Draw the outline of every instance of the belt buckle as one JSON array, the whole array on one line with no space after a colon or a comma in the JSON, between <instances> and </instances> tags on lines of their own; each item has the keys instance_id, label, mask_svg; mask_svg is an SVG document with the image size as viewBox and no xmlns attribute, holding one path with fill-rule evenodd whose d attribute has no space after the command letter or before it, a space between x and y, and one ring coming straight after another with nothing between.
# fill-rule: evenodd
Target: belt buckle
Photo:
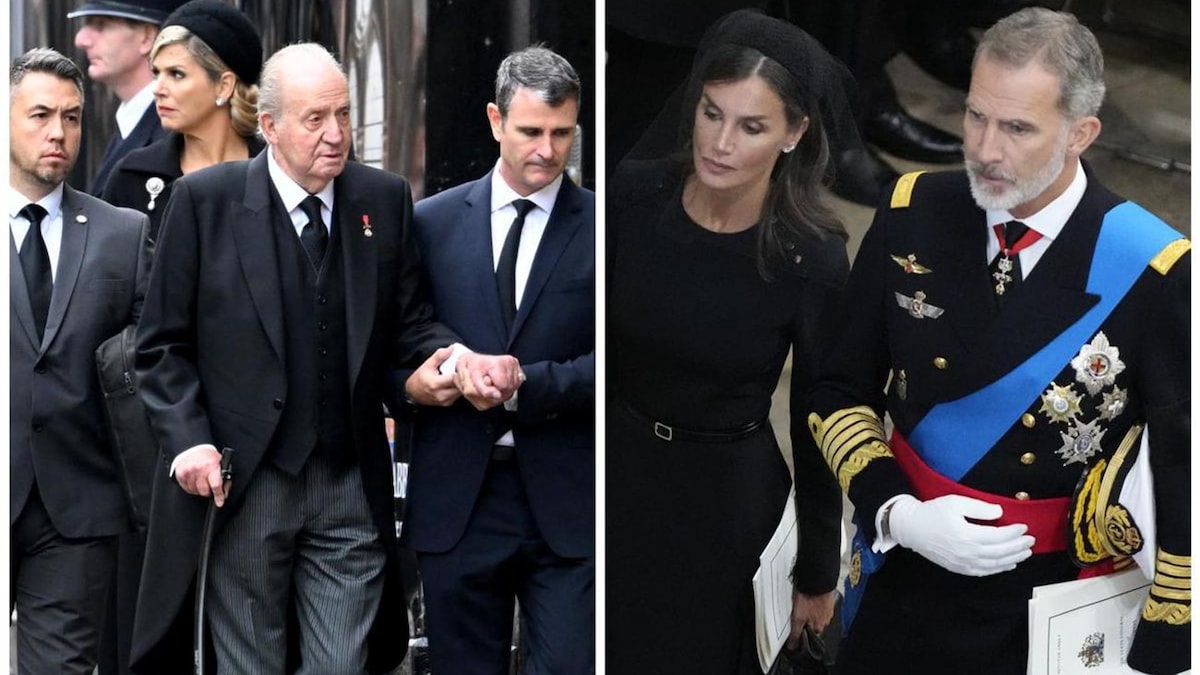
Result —
<instances>
[{"instance_id":1,"label":"belt buckle","mask_svg":"<svg viewBox=\"0 0 1200 675\"><path fill-rule=\"evenodd\" d=\"M654 432L657 437L668 442L672 441L673 437L673 428L660 422L654 422Z\"/></svg>"}]
</instances>

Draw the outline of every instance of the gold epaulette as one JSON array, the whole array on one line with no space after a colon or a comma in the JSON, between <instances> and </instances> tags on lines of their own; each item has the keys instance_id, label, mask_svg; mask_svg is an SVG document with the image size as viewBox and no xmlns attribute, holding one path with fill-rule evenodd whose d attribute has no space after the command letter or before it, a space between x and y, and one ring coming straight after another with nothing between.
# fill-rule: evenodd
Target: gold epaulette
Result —
<instances>
[{"instance_id":1,"label":"gold epaulette","mask_svg":"<svg viewBox=\"0 0 1200 675\"><path fill-rule=\"evenodd\" d=\"M914 171L902 175L897 181L892 194L890 204L890 208L906 208L910 205L912 193L916 180L925 171Z\"/></svg>"},{"instance_id":2,"label":"gold epaulette","mask_svg":"<svg viewBox=\"0 0 1200 675\"><path fill-rule=\"evenodd\" d=\"M1190 239L1182 238L1172 242L1162 249L1150 262L1150 266L1159 273L1165 276L1179 259L1191 249Z\"/></svg>"},{"instance_id":3,"label":"gold epaulette","mask_svg":"<svg viewBox=\"0 0 1200 675\"><path fill-rule=\"evenodd\" d=\"M1154 579L1142 613L1143 620L1174 625L1190 624L1191 614L1191 557L1171 554L1159 548L1156 558Z\"/></svg>"},{"instance_id":4,"label":"gold epaulette","mask_svg":"<svg viewBox=\"0 0 1200 675\"><path fill-rule=\"evenodd\" d=\"M881 457L892 457L892 453L887 445L880 419L869 406L858 406L836 411L823 421L816 413L809 414L808 421L810 430L827 463L836 476L844 492L848 491L851 480L872 461Z\"/></svg>"}]
</instances>

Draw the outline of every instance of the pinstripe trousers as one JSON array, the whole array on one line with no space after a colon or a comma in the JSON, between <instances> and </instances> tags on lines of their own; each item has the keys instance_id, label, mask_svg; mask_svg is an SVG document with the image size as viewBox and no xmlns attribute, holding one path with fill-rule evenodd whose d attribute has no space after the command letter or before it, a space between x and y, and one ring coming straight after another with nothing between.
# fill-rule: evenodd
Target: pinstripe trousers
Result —
<instances>
[{"instance_id":1,"label":"pinstripe trousers","mask_svg":"<svg viewBox=\"0 0 1200 675\"><path fill-rule=\"evenodd\" d=\"M240 506L214 540L209 573L207 619L211 627L218 674L281 675L285 672L289 602L294 604L299 626L298 642L302 663L299 674L358 675L365 672L367 634L376 614L382 591L385 554L364 493L359 466L337 467L316 452L295 477L264 461L258 468Z\"/></svg>"}]
</instances>

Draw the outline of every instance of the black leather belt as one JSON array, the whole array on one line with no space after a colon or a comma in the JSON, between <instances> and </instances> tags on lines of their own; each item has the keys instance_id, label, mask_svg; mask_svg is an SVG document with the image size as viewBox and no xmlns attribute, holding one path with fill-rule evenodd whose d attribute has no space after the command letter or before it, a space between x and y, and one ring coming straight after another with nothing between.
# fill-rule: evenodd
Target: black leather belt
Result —
<instances>
[{"instance_id":1,"label":"black leather belt","mask_svg":"<svg viewBox=\"0 0 1200 675\"><path fill-rule=\"evenodd\" d=\"M514 459L515 455L515 449L513 446L501 445L495 445L492 447L491 460L496 461L510 461Z\"/></svg>"},{"instance_id":2,"label":"black leather belt","mask_svg":"<svg viewBox=\"0 0 1200 675\"><path fill-rule=\"evenodd\" d=\"M669 425L651 418L642 413L623 400L619 400L620 405L636 420L650 426L656 436L665 441L685 441L705 443L729 443L747 438L765 426L768 421L766 417L734 428L722 430L692 430Z\"/></svg>"}]
</instances>

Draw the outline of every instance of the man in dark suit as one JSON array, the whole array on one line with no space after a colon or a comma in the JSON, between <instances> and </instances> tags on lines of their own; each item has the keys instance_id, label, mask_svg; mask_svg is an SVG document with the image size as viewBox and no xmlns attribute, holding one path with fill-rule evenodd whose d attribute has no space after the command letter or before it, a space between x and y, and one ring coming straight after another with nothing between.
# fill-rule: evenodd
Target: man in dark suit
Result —
<instances>
[{"instance_id":1,"label":"man in dark suit","mask_svg":"<svg viewBox=\"0 0 1200 675\"><path fill-rule=\"evenodd\" d=\"M348 161L350 100L346 77L332 55L315 43L282 48L265 63L260 80L259 122L270 148L252 160L222 164L178 179L167 207L138 337L137 367L144 399L165 459L155 486L143 579L135 624L133 670L150 673L191 672L192 597L206 509L218 507L209 568L206 615L218 671L270 675L290 672L289 649L310 673L390 672L404 656L407 622L397 568L390 463L382 411L384 377L392 366L420 360L458 337L431 320L431 311L419 294L420 266L410 228L411 196L405 179ZM515 358L468 356L485 396L506 397L518 379ZM218 448L233 448L232 484L222 482Z\"/></svg>"},{"instance_id":2,"label":"man in dark suit","mask_svg":"<svg viewBox=\"0 0 1200 675\"><path fill-rule=\"evenodd\" d=\"M510 54L498 68L495 102L486 107L492 133L500 145L500 159L489 175L419 202L415 212L415 229L437 316L476 350L512 354L521 364L524 385L505 403L478 398L460 361L452 376L453 354L441 350L405 379L408 396L418 404L403 543L417 551L426 607L429 644L436 673L508 673L514 599L520 603L528 673L576 674L594 672L594 195L565 178L564 169L574 135L581 92L578 76L567 61L547 48L533 47Z\"/></svg>"},{"instance_id":3,"label":"man in dark suit","mask_svg":"<svg viewBox=\"0 0 1200 675\"><path fill-rule=\"evenodd\" d=\"M167 132L162 128L154 103L154 80L148 57L162 22L185 0L138 0L134 2L102 0L89 0L67 14L67 18L84 18L84 23L75 34L75 46L86 53L88 76L111 90L121 102L115 114L117 128L107 144L95 177L87 190L94 195L100 195L112 169L119 160L131 151L148 145L165 136Z\"/></svg>"},{"instance_id":4,"label":"man in dark suit","mask_svg":"<svg viewBox=\"0 0 1200 675\"><path fill-rule=\"evenodd\" d=\"M100 625L115 563L116 536L132 529L127 506L108 439L94 353L98 345L138 319L149 269L148 222L143 214L113 207L64 184L79 150L83 109L83 75L73 62L51 49L35 49L14 60L10 72L10 436L10 555L12 596L17 612L19 673L90 673L96 664Z\"/></svg>"},{"instance_id":5,"label":"man in dark suit","mask_svg":"<svg viewBox=\"0 0 1200 675\"><path fill-rule=\"evenodd\" d=\"M1189 667L1190 597L1190 242L1149 212L1109 192L1079 158L1101 131L1097 113L1104 95L1103 58L1093 34L1070 14L1026 7L986 31L976 53L964 120L965 172L903 176L877 214L856 258L833 351L810 395L810 429L857 511L858 529L850 567L846 612L855 616L839 655L838 673L1024 673L1029 653L1028 603L1034 587L1107 573L1133 555L1153 582L1135 633L1127 636L1128 664L1143 673L1176 673ZM1140 512L1118 499L1123 467L1134 466L1138 454L1148 452L1154 507ZM895 426L889 439L883 429L885 412ZM1065 645L1083 657L1088 645Z\"/></svg>"}]
</instances>

